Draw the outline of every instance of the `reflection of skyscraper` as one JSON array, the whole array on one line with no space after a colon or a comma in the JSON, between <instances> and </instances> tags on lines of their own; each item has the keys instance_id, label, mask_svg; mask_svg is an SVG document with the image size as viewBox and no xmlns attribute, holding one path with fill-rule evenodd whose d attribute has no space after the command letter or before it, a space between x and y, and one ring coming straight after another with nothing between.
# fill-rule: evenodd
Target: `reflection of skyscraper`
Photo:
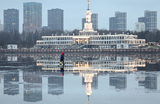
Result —
<instances>
[{"instance_id":1,"label":"reflection of skyscraper","mask_svg":"<svg viewBox=\"0 0 160 104\"><path fill-rule=\"evenodd\" d=\"M40 74L36 74L34 71L34 73L30 72L24 72L24 82L27 82L27 84L24 84L24 101L31 102L35 102L43 100L42 99L42 78Z\"/></svg>"},{"instance_id":2,"label":"reflection of skyscraper","mask_svg":"<svg viewBox=\"0 0 160 104\"><path fill-rule=\"evenodd\" d=\"M157 76L155 75L150 74L146 74L145 80L144 81L140 81L138 82L139 86L144 86L146 89L155 90L157 89Z\"/></svg>"},{"instance_id":3,"label":"reflection of skyscraper","mask_svg":"<svg viewBox=\"0 0 160 104\"><path fill-rule=\"evenodd\" d=\"M9 73L4 74L4 94L12 95L16 95L19 94L19 73L20 72L16 71L12 73L7 74Z\"/></svg>"},{"instance_id":4,"label":"reflection of skyscraper","mask_svg":"<svg viewBox=\"0 0 160 104\"><path fill-rule=\"evenodd\" d=\"M127 88L127 77L123 75L119 75L113 74L114 75L110 75L110 77L109 82L110 80L109 85L111 86L115 86L116 89L123 89Z\"/></svg>"},{"instance_id":5,"label":"reflection of skyscraper","mask_svg":"<svg viewBox=\"0 0 160 104\"><path fill-rule=\"evenodd\" d=\"M63 94L63 75L62 77L60 73L53 73L52 72L52 76L54 74L54 76L48 77L48 94L57 95Z\"/></svg>"}]
</instances>

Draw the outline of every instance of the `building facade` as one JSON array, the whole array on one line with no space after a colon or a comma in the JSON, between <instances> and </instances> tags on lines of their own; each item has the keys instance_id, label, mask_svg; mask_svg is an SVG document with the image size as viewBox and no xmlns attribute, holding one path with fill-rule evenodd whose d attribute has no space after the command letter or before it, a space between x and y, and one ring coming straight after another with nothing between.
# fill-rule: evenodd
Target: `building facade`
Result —
<instances>
[{"instance_id":1,"label":"building facade","mask_svg":"<svg viewBox=\"0 0 160 104\"><path fill-rule=\"evenodd\" d=\"M145 11L144 13L144 17L140 17L138 18L138 22L144 22L145 24L145 30L150 31L156 31L157 29L157 11Z\"/></svg>"},{"instance_id":2,"label":"building facade","mask_svg":"<svg viewBox=\"0 0 160 104\"><path fill-rule=\"evenodd\" d=\"M13 32L18 31L19 33L19 10L15 9L6 9L8 10L4 10L4 31L9 32Z\"/></svg>"},{"instance_id":3,"label":"building facade","mask_svg":"<svg viewBox=\"0 0 160 104\"><path fill-rule=\"evenodd\" d=\"M52 31L53 30L62 30L63 32L63 26L64 24L63 17L64 19L63 14L63 10L61 9L57 9L59 8L55 9L48 10L48 27L50 27Z\"/></svg>"},{"instance_id":4,"label":"building facade","mask_svg":"<svg viewBox=\"0 0 160 104\"><path fill-rule=\"evenodd\" d=\"M139 22L135 23L135 30L136 32L140 32L145 31L145 23L143 22Z\"/></svg>"},{"instance_id":5,"label":"building facade","mask_svg":"<svg viewBox=\"0 0 160 104\"><path fill-rule=\"evenodd\" d=\"M125 12L117 12L115 13L116 21L116 30L119 31L126 31L127 29L127 13Z\"/></svg>"},{"instance_id":6,"label":"building facade","mask_svg":"<svg viewBox=\"0 0 160 104\"><path fill-rule=\"evenodd\" d=\"M92 25L94 30L98 29L98 14L97 13L93 13L91 16L91 22L94 24Z\"/></svg>"},{"instance_id":7,"label":"building facade","mask_svg":"<svg viewBox=\"0 0 160 104\"><path fill-rule=\"evenodd\" d=\"M51 30L51 28L47 26L43 26L42 28L42 32L43 31Z\"/></svg>"},{"instance_id":8,"label":"building facade","mask_svg":"<svg viewBox=\"0 0 160 104\"><path fill-rule=\"evenodd\" d=\"M41 31L42 29L42 3L30 2L26 2L28 3L24 3L23 6L23 31L26 32L32 32Z\"/></svg>"},{"instance_id":9,"label":"building facade","mask_svg":"<svg viewBox=\"0 0 160 104\"><path fill-rule=\"evenodd\" d=\"M109 20L109 28L110 30L121 31L126 31L127 29L127 13L125 12L115 12L115 17L111 17Z\"/></svg>"},{"instance_id":10,"label":"building facade","mask_svg":"<svg viewBox=\"0 0 160 104\"><path fill-rule=\"evenodd\" d=\"M138 22L142 22L145 23L146 22L146 18L144 17L139 17L138 20Z\"/></svg>"},{"instance_id":11,"label":"building facade","mask_svg":"<svg viewBox=\"0 0 160 104\"><path fill-rule=\"evenodd\" d=\"M146 20L145 24L146 26L146 30L150 31L154 31L157 30L157 11L145 11L144 15L145 13L144 17L145 15Z\"/></svg>"},{"instance_id":12,"label":"building facade","mask_svg":"<svg viewBox=\"0 0 160 104\"><path fill-rule=\"evenodd\" d=\"M110 17L109 20L109 30L116 30L116 17Z\"/></svg>"},{"instance_id":13,"label":"building facade","mask_svg":"<svg viewBox=\"0 0 160 104\"><path fill-rule=\"evenodd\" d=\"M94 30L98 29L98 14L97 13L93 13L91 16L91 22L94 24L92 26ZM82 29L84 29L84 23L86 23L86 18L82 18Z\"/></svg>"}]
</instances>

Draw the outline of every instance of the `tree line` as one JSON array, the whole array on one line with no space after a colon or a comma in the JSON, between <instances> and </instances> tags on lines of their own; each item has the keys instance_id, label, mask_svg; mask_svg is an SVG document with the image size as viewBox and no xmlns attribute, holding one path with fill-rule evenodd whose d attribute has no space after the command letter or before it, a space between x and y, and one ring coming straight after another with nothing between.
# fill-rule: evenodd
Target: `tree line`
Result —
<instances>
[{"instance_id":1,"label":"tree line","mask_svg":"<svg viewBox=\"0 0 160 104\"><path fill-rule=\"evenodd\" d=\"M0 34L0 46L4 48L9 44L17 44L19 48L29 48L34 47L34 44L35 46L37 40L41 40L42 38L42 36L53 36L68 35L70 36L74 34L75 36L78 35L79 35L79 31L80 30L76 29L72 31L65 30L67 31L55 30L56 31L47 30L42 30L41 32L37 32L31 33L33 32L27 33L19 33L19 32L15 30L14 32L7 32L1 31ZM155 32L148 32L150 31L141 32L125 31L127 32L117 31L109 31L104 29L100 29L98 30L94 30L96 31L101 35L106 34L104 35L110 34L114 35L115 34L125 34L132 35L130 34L137 35L138 35L138 39L146 39L146 42L160 42L160 31L158 30Z\"/></svg>"}]
</instances>

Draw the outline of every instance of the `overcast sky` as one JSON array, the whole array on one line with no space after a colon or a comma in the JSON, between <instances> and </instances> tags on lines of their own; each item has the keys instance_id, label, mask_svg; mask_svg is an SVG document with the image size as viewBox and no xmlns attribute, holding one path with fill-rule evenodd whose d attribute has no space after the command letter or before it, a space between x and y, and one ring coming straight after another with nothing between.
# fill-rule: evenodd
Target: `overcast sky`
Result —
<instances>
[{"instance_id":1,"label":"overcast sky","mask_svg":"<svg viewBox=\"0 0 160 104\"><path fill-rule=\"evenodd\" d=\"M157 25L158 29L160 29L160 14L159 16L160 10L160 0L90 0L90 9L92 13L98 13L98 28L101 29L109 29L109 17L113 17L114 16L116 11L125 12L127 12L127 29L130 30L134 30L134 26L137 21L138 23L138 17L143 17L144 15L144 11L147 10L153 11L157 11L157 16L158 14L157 20L158 24ZM85 16L85 13L87 9L87 0L1 0L0 7L0 18L2 25L3 23L3 10L14 8L19 10L19 24L20 32L22 31L23 15L23 3L28 2L37 2L42 3L42 26L47 26L47 10L58 8L63 9L64 11L64 30L66 30L81 29L82 25L82 18L86 17Z\"/></svg>"}]
</instances>

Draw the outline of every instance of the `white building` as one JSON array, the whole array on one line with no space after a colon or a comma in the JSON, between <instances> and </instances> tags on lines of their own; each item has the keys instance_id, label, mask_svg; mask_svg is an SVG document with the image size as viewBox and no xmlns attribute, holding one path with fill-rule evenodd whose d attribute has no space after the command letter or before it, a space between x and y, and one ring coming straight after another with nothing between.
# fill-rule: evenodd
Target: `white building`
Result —
<instances>
[{"instance_id":1,"label":"white building","mask_svg":"<svg viewBox=\"0 0 160 104\"><path fill-rule=\"evenodd\" d=\"M135 23L135 30L136 32L140 32L145 31L145 23L143 22L139 22Z\"/></svg>"},{"instance_id":2,"label":"white building","mask_svg":"<svg viewBox=\"0 0 160 104\"><path fill-rule=\"evenodd\" d=\"M7 49L17 49L17 47L18 49L17 44L8 44Z\"/></svg>"},{"instance_id":3,"label":"white building","mask_svg":"<svg viewBox=\"0 0 160 104\"><path fill-rule=\"evenodd\" d=\"M84 29L81 31L80 31L78 36L75 36L73 33L73 36L63 36L42 36L42 39L44 40L37 40L36 43L35 47L39 49L45 48L58 49L82 49L89 48L112 49L123 49L134 48L137 46L146 44L145 43L145 39L137 39L137 35L130 35L122 34L112 35L110 34L106 35L102 34L100 35L92 28L91 17L92 13L89 8L89 5L88 8L85 14L86 14L86 22L84 25Z\"/></svg>"}]
</instances>

